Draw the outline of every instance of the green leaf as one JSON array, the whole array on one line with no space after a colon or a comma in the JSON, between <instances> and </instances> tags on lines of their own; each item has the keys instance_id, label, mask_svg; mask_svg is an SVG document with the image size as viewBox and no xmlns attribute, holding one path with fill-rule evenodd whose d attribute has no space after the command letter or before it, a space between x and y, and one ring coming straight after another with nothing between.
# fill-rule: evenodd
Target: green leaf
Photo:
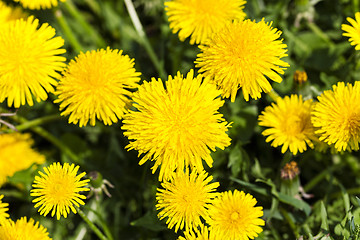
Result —
<instances>
[{"instance_id":1,"label":"green leaf","mask_svg":"<svg viewBox=\"0 0 360 240\"><path fill-rule=\"evenodd\" d=\"M153 231L162 231L167 229L168 228L164 225L162 225L157 217L154 212L151 212L149 211L142 217L130 223L132 226L143 227Z\"/></svg>"},{"instance_id":2,"label":"green leaf","mask_svg":"<svg viewBox=\"0 0 360 240\"><path fill-rule=\"evenodd\" d=\"M238 179L231 177L229 179L247 188L248 189L263 195L267 196L272 195L278 199L279 201L292 206L302 211L308 216L310 215L311 211L311 207L305 202L301 200L276 191L275 186L270 179L267 179L266 181L259 179L256 181L262 182L270 186L272 190L256 185L257 184L248 183Z\"/></svg>"},{"instance_id":3,"label":"green leaf","mask_svg":"<svg viewBox=\"0 0 360 240\"><path fill-rule=\"evenodd\" d=\"M327 212L324 204L322 200L321 203L321 229L328 231L329 231L329 227L327 219Z\"/></svg>"}]
</instances>

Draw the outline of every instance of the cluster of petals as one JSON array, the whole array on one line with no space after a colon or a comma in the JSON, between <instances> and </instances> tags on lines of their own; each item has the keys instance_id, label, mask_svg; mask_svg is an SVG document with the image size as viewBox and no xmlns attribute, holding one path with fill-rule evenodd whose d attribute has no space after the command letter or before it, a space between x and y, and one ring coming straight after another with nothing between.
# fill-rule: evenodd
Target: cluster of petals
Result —
<instances>
[{"instance_id":1,"label":"cluster of petals","mask_svg":"<svg viewBox=\"0 0 360 240\"><path fill-rule=\"evenodd\" d=\"M272 147L277 147L282 145L281 152L285 153L288 148L295 156L299 152L301 153L306 151L308 145L312 149L314 145L312 141L316 139L315 135L314 128L311 122L311 113L313 102L311 99L304 101L301 95L293 95L295 94L281 98L277 98L276 103L272 103L271 106L267 106L259 117L259 125L261 126L268 127L261 133L268 138L266 138L266 142L271 142Z\"/></svg>"},{"instance_id":2,"label":"cluster of petals","mask_svg":"<svg viewBox=\"0 0 360 240\"><path fill-rule=\"evenodd\" d=\"M50 26L46 23L40 25L38 20L31 16L26 19L19 19L10 22L2 27L0 33L0 103L6 100L9 107L13 106L16 108L26 104L33 106L33 97L39 102L47 99L49 93L54 92L54 87L57 83L56 79L60 78L59 70L61 72L65 64L66 57L58 56L66 52L63 48L64 40L60 37L55 37L55 29Z\"/></svg>"},{"instance_id":3,"label":"cluster of petals","mask_svg":"<svg viewBox=\"0 0 360 240\"><path fill-rule=\"evenodd\" d=\"M230 144L230 139L226 133L229 125L218 111L224 102L220 97L221 92L217 90L215 85L211 83L201 75L194 77L194 71L192 70L184 77L179 71L175 77L169 76L168 80L164 84L161 79L157 79L153 78L150 82L144 82L134 94L133 98L135 110L131 110L124 117L122 129L124 130L124 135L131 141L127 147L129 150L134 149L138 151L143 156L139 163L140 165L149 160L155 162L153 168L153 174L159 166L160 167L159 178L160 181L169 179L175 170L182 170L186 167L190 167L199 171L203 169L203 159L210 168L213 162L210 153L218 148L223 149Z\"/></svg>"},{"instance_id":4,"label":"cluster of petals","mask_svg":"<svg viewBox=\"0 0 360 240\"><path fill-rule=\"evenodd\" d=\"M79 192L91 190L89 188L85 187L90 180L88 179L80 180L86 173L84 172L78 175L79 166L66 163L62 165L58 162L52 164L48 167L44 167L43 172L39 171L39 176L35 176L35 178L30 195L36 197L33 201L35 204L35 208L39 207L40 214L46 216L51 210L51 215L53 218L56 214L57 221L62 216L67 217L70 212L77 213L76 207L79 207L85 204L83 200L87 198Z\"/></svg>"},{"instance_id":5,"label":"cluster of petals","mask_svg":"<svg viewBox=\"0 0 360 240\"><path fill-rule=\"evenodd\" d=\"M263 20L256 22L247 19L243 21L234 21L228 24L222 29L215 33L211 39L199 47L201 51L197 56L195 63L200 72L213 81L222 92L222 96L226 98L231 98L232 103L234 101L238 91L241 87L244 100L248 101L250 97L258 100L261 96L261 92L267 93L271 91L272 87L268 79L278 83L282 82L282 77L278 74L284 74L284 69L290 65L280 58L287 57L287 45L280 39L281 31L271 27L272 23L268 23Z\"/></svg>"},{"instance_id":6,"label":"cluster of petals","mask_svg":"<svg viewBox=\"0 0 360 240\"><path fill-rule=\"evenodd\" d=\"M215 33L221 29L228 23L234 20L243 20L246 14L243 11L245 0L173 0L165 2L165 9L167 16L168 14L169 25L173 33L178 33L179 39L183 41L190 36L190 44L203 44Z\"/></svg>"},{"instance_id":7,"label":"cluster of petals","mask_svg":"<svg viewBox=\"0 0 360 240\"><path fill-rule=\"evenodd\" d=\"M31 217L28 222L27 217L23 217L15 222L10 219L0 221L0 239L3 240L52 240L48 235L47 229L43 226L38 223L40 222L36 222Z\"/></svg>"}]
</instances>

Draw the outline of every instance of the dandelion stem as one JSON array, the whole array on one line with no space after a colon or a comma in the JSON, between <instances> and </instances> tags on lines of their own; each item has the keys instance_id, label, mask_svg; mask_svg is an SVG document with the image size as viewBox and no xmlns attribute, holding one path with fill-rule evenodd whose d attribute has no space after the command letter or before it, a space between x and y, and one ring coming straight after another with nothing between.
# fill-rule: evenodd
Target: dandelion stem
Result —
<instances>
[{"instance_id":1,"label":"dandelion stem","mask_svg":"<svg viewBox=\"0 0 360 240\"><path fill-rule=\"evenodd\" d=\"M99 238L101 240L108 240L101 232L95 224L91 222L87 216L85 214L80 208L75 206L75 207L77 211L81 217L88 225Z\"/></svg>"},{"instance_id":2,"label":"dandelion stem","mask_svg":"<svg viewBox=\"0 0 360 240\"><path fill-rule=\"evenodd\" d=\"M359 10L359 0L354 0L352 1L353 3L353 7L354 13L358 12Z\"/></svg>"},{"instance_id":3,"label":"dandelion stem","mask_svg":"<svg viewBox=\"0 0 360 240\"><path fill-rule=\"evenodd\" d=\"M42 137L50 142L55 146L63 153L67 155L71 160L73 162L79 164L80 162L80 158L67 146L59 140L49 132L38 125L43 124L46 122L54 121L55 119L59 118L59 115L55 116L50 116L37 119L30 121L29 121L25 118L18 115L17 115L10 117L16 122L20 123L20 130L17 126L16 128L18 131L22 131L28 129L29 129ZM3 110L5 109L0 108L0 112L7 112ZM16 130L10 130L5 132L7 132L7 133L15 131Z\"/></svg>"},{"instance_id":4,"label":"dandelion stem","mask_svg":"<svg viewBox=\"0 0 360 240\"><path fill-rule=\"evenodd\" d=\"M293 233L295 236L297 240L299 238L299 234L295 224L286 210L282 208L279 209L281 213L288 223L293 232Z\"/></svg>"},{"instance_id":5,"label":"dandelion stem","mask_svg":"<svg viewBox=\"0 0 360 240\"><path fill-rule=\"evenodd\" d=\"M80 160L78 156L74 153L72 151L69 147L64 144L54 136L50 133L44 129L38 126L36 127L31 128L32 131L36 133L50 142L58 148L71 159L72 162L75 163L79 164L80 162Z\"/></svg>"},{"instance_id":6,"label":"dandelion stem","mask_svg":"<svg viewBox=\"0 0 360 240\"><path fill-rule=\"evenodd\" d=\"M276 102L277 98L280 97L278 93L273 89L271 91L267 93L270 98L274 101Z\"/></svg>"},{"instance_id":7,"label":"dandelion stem","mask_svg":"<svg viewBox=\"0 0 360 240\"><path fill-rule=\"evenodd\" d=\"M124 0L127 9L134 26L140 38L140 42L143 46L147 52L150 58L159 74L161 79L166 80L167 76L167 74L165 70L162 62L160 62L155 53L143 29L143 27L136 12L135 8L132 1L130 0Z\"/></svg>"},{"instance_id":8,"label":"dandelion stem","mask_svg":"<svg viewBox=\"0 0 360 240\"><path fill-rule=\"evenodd\" d=\"M27 121L21 124L16 126L16 130L19 131L23 131L30 128L45 124L49 122L53 122L54 121L59 120L63 117L58 114L54 114L54 115L47 116L38 118L33 120Z\"/></svg>"},{"instance_id":9,"label":"dandelion stem","mask_svg":"<svg viewBox=\"0 0 360 240\"><path fill-rule=\"evenodd\" d=\"M84 224L80 226L80 229L77 234L75 238L75 240L80 240L84 239L84 237L86 233L88 230L88 228ZM87 216L90 221L93 221L95 217L95 215L93 211L89 211L89 214L88 212ZM91 201L91 202L86 204L90 206L89 208L92 209L96 208L97 205L95 201Z\"/></svg>"},{"instance_id":10,"label":"dandelion stem","mask_svg":"<svg viewBox=\"0 0 360 240\"><path fill-rule=\"evenodd\" d=\"M307 22L307 26L317 35L327 43L330 47L334 47L336 45L333 42L326 33L325 33L313 22Z\"/></svg>"},{"instance_id":11,"label":"dandelion stem","mask_svg":"<svg viewBox=\"0 0 360 240\"><path fill-rule=\"evenodd\" d=\"M88 5L96 14L100 15L101 11L101 9L99 3L93 0L85 0L85 1Z\"/></svg>"},{"instance_id":12,"label":"dandelion stem","mask_svg":"<svg viewBox=\"0 0 360 240\"><path fill-rule=\"evenodd\" d=\"M77 39L74 35L68 24L67 20L64 18L61 10L56 10L54 13L55 16L65 36L75 51L78 52L82 51L83 48Z\"/></svg>"},{"instance_id":13,"label":"dandelion stem","mask_svg":"<svg viewBox=\"0 0 360 240\"><path fill-rule=\"evenodd\" d=\"M67 0L64 4L69 13L76 19L85 31L89 34L91 38L95 39L96 42L98 47L104 47L106 46L106 42L105 41L84 18L75 5L72 1L73 0Z\"/></svg>"},{"instance_id":14,"label":"dandelion stem","mask_svg":"<svg viewBox=\"0 0 360 240\"><path fill-rule=\"evenodd\" d=\"M331 174L331 173L335 167L339 167L337 166L333 166L324 170L315 177L304 186L304 191L307 192L308 192L314 187L324 178L329 174Z\"/></svg>"}]
</instances>

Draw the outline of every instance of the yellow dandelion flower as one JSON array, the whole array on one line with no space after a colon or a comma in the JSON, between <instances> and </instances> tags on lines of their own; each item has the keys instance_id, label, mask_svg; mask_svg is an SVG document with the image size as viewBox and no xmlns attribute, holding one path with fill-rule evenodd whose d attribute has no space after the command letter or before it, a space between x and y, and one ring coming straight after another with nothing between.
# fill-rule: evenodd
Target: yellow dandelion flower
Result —
<instances>
[{"instance_id":1,"label":"yellow dandelion flower","mask_svg":"<svg viewBox=\"0 0 360 240\"><path fill-rule=\"evenodd\" d=\"M248 101L250 96L255 99L261 98L261 91L268 92L272 89L269 79L279 83L283 80L279 74L284 74L284 68L290 66L280 58L287 56L286 44L280 39L281 31L271 27L272 23L267 23L263 20L257 23L255 21L246 20L242 21L238 21L228 24L208 41L204 45L200 45L201 53L198 54L195 62L196 67L200 68L199 72L212 79L223 92L223 97L230 98L233 103L239 88L241 88L246 101Z\"/></svg>"},{"instance_id":2,"label":"yellow dandelion flower","mask_svg":"<svg viewBox=\"0 0 360 240\"><path fill-rule=\"evenodd\" d=\"M82 200L87 198L78 192L84 191L88 191L91 189L83 187L90 181L89 179L81 180L81 178L85 175L85 171L77 176L77 173L80 167L73 164L64 163L63 167L60 163L55 163L43 169L45 173L39 171L40 177L36 175L30 195L36 198L32 201L36 203L34 207L36 208L40 206L39 210L40 214L46 216L51 211L52 218L55 214L59 221L61 214L66 218L71 211L76 214L77 212L74 206L78 207L85 204Z\"/></svg>"},{"instance_id":3,"label":"yellow dandelion flower","mask_svg":"<svg viewBox=\"0 0 360 240\"><path fill-rule=\"evenodd\" d=\"M225 26L229 22L236 19L242 21L246 14L243 11L245 0L173 0L171 1L165 2L165 8L172 31L175 35L178 31L179 40L183 41L190 36L190 44L203 44L206 40Z\"/></svg>"},{"instance_id":4,"label":"yellow dandelion flower","mask_svg":"<svg viewBox=\"0 0 360 240\"><path fill-rule=\"evenodd\" d=\"M343 36L350 37L349 40L350 44L354 46L355 44L355 50L360 50L360 12L356 12L358 13L355 13L355 19L348 17L347 20L351 25L344 24L343 23L341 27L343 31L344 31Z\"/></svg>"},{"instance_id":5,"label":"yellow dandelion flower","mask_svg":"<svg viewBox=\"0 0 360 240\"><path fill-rule=\"evenodd\" d=\"M288 149L295 155L299 152L301 153L307 150L307 144L310 148L314 148L314 145L312 141L316 139L313 126L311 122L311 117L312 99L303 101L302 96L294 95L277 98L277 101L270 106L266 107L259 117L259 126L269 127L261 133L266 137L267 135L266 142L274 141L270 144L274 147L282 146L281 152L284 153Z\"/></svg>"},{"instance_id":6,"label":"yellow dandelion flower","mask_svg":"<svg viewBox=\"0 0 360 240\"><path fill-rule=\"evenodd\" d=\"M45 161L45 157L31 148L33 141L29 134L11 133L13 134L0 134L0 187L7 181L7 177L11 177L18 171L24 170L29 168L34 164L43 164Z\"/></svg>"},{"instance_id":7,"label":"yellow dandelion flower","mask_svg":"<svg viewBox=\"0 0 360 240\"><path fill-rule=\"evenodd\" d=\"M199 228L201 229L198 229L198 228L193 231L188 231L184 232L184 234L185 238L181 236L177 239L180 240L215 240L215 239L211 233L211 232L208 227L202 224L201 224Z\"/></svg>"},{"instance_id":8,"label":"yellow dandelion flower","mask_svg":"<svg viewBox=\"0 0 360 240\"><path fill-rule=\"evenodd\" d=\"M9 209L8 208L9 204L7 203L2 202L3 196L4 198L4 195L0 195L0 223L4 220L8 218L9 216L9 214L7 213ZM0 239L2 239L1 237Z\"/></svg>"},{"instance_id":9,"label":"yellow dandelion flower","mask_svg":"<svg viewBox=\"0 0 360 240\"><path fill-rule=\"evenodd\" d=\"M39 222L35 222L34 219L30 218L28 222L26 217L22 217L22 218L16 221L16 223L9 219L6 220L1 222L0 227L0 239L3 240L51 240L51 238L47 235L49 235L46 228L39 224Z\"/></svg>"},{"instance_id":10,"label":"yellow dandelion flower","mask_svg":"<svg viewBox=\"0 0 360 240\"><path fill-rule=\"evenodd\" d=\"M58 2L61 1L61 2L65 2L67 0L13 0L16 2L20 2L24 8L28 8L33 10L35 9L39 10L40 9L46 9L58 6Z\"/></svg>"},{"instance_id":11,"label":"yellow dandelion flower","mask_svg":"<svg viewBox=\"0 0 360 240\"><path fill-rule=\"evenodd\" d=\"M203 170L202 159L211 167L213 160L210 155L210 151L215 151L217 147L223 149L230 144L230 139L226 133L229 125L218 111L218 110L225 102L219 98L220 93L213 84L203 81L201 74L194 78L194 72L192 69L185 78L178 72L174 78L170 76L166 84L166 90L161 80L153 78L151 82L145 82L140 86L138 91L134 94L133 99L135 103L136 111L131 111L125 115L122 129L125 130L124 134L131 141L127 147L129 150L134 149L139 151L139 155L144 154L139 163L141 166L148 160L156 161L153 167L153 174L160 165L159 181L169 179L175 169L183 170L187 166L195 167L199 171Z\"/></svg>"},{"instance_id":12,"label":"yellow dandelion flower","mask_svg":"<svg viewBox=\"0 0 360 240\"><path fill-rule=\"evenodd\" d=\"M196 171L188 172L188 170L184 171L179 170L174 175L172 179L161 183L163 189L157 189L157 193L156 196L157 202L156 206L157 210L161 210L157 216L161 219L167 218L166 223L171 230L175 225L175 233L180 229L192 230L201 225L201 217L205 219L208 215L207 208L212 199L217 196L216 189L220 184L217 182L210 183L213 179L213 177L208 175L205 171L198 173Z\"/></svg>"},{"instance_id":13,"label":"yellow dandelion flower","mask_svg":"<svg viewBox=\"0 0 360 240\"><path fill-rule=\"evenodd\" d=\"M20 7L15 7L15 8L8 6L3 2L0 2L0 27L5 24L15 20L17 19L24 18L27 16L22 10Z\"/></svg>"},{"instance_id":14,"label":"yellow dandelion flower","mask_svg":"<svg viewBox=\"0 0 360 240\"><path fill-rule=\"evenodd\" d=\"M359 150L360 134L360 105L358 104L360 101L360 82L356 81L354 85L350 84L347 85L343 82L339 82L338 84L333 86L333 90L324 91L318 98L319 103L316 103L313 109L311 120L315 128L319 128L314 132L320 135L319 139L330 145L334 144L334 146L337 151L352 150Z\"/></svg>"},{"instance_id":15,"label":"yellow dandelion flower","mask_svg":"<svg viewBox=\"0 0 360 240\"><path fill-rule=\"evenodd\" d=\"M75 60L72 60L64 72L64 76L60 81L56 91L58 98L55 102L61 102L59 111L64 110L61 115L70 115L69 119L69 123L79 124L80 127L86 126L88 121L94 127L96 118L104 122L105 125L110 125L122 118L126 111L126 107L130 104L131 90L138 87L140 73L135 71L134 64L134 60L129 58L127 55L122 55L122 51L116 50L112 50L108 47L106 50L102 49L101 50L82 53Z\"/></svg>"},{"instance_id":16,"label":"yellow dandelion flower","mask_svg":"<svg viewBox=\"0 0 360 240\"><path fill-rule=\"evenodd\" d=\"M53 85L57 85L57 81L53 78L59 78L60 74L55 71L61 71L64 66L65 57L58 56L66 51L60 48L64 45L64 40L60 37L54 37L56 30L45 23L39 28L39 20L31 16L27 20L19 19L3 26L0 32L0 103L6 99L9 107L13 105L18 109L21 105L25 105L26 101L31 107L33 104L32 94L38 102L47 99L47 92L54 92Z\"/></svg>"},{"instance_id":17,"label":"yellow dandelion flower","mask_svg":"<svg viewBox=\"0 0 360 240\"><path fill-rule=\"evenodd\" d=\"M215 198L213 202L209 207L209 214L210 218L207 220L210 226L210 230L215 238L219 240L244 240L253 239L258 236L258 234L262 232L261 226L265 225L265 221L259 218L263 215L262 207L254 207L257 202L255 198L249 194L235 190L233 193L230 191L222 193L219 197Z\"/></svg>"}]
</instances>

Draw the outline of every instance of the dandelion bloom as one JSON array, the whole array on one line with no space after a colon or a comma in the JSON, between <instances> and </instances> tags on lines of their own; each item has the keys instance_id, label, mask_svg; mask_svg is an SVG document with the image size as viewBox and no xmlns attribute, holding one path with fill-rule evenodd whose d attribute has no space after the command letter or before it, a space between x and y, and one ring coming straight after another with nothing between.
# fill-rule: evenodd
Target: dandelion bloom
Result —
<instances>
[{"instance_id":1,"label":"dandelion bloom","mask_svg":"<svg viewBox=\"0 0 360 240\"><path fill-rule=\"evenodd\" d=\"M272 88L267 78L279 83L283 80L279 74L284 74L284 69L290 65L280 59L287 56L286 44L280 39L281 31L271 27L272 23L267 23L263 20L257 23L255 21L245 20L243 21L238 21L228 24L208 41L204 45L200 45L201 53L198 54L195 62L196 67L200 68L199 72L212 79L222 91L223 97L230 98L233 103L239 88L241 88L246 101L248 101L250 96L255 99L261 98L261 91L269 92Z\"/></svg>"},{"instance_id":2,"label":"dandelion bloom","mask_svg":"<svg viewBox=\"0 0 360 240\"><path fill-rule=\"evenodd\" d=\"M344 31L343 36L350 37L349 40L349 41L351 45L355 45L355 50L360 50L360 12L356 12L358 13L355 13L355 20L349 17L348 16L347 21L352 25L342 24L341 29Z\"/></svg>"},{"instance_id":3,"label":"dandelion bloom","mask_svg":"<svg viewBox=\"0 0 360 240\"><path fill-rule=\"evenodd\" d=\"M109 49L101 50L82 53L76 58L70 62L63 75L56 90L58 98L55 102L61 102L59 111L64 110L60 115L70 115L69 119L69 123L79 124L80 127L86 126L89 120L93 127L97 118L105 123L105 125L110 125L123 117L127 107L130 103L130 98L132 94L131 89L138 88L139 77L140 73L135 71L134 64L134 60L129 58L127 55L122 55L122 51Z\"/></svg>"},{"instance_id":4,"label":"dandelion bloom","mask_svg":"<svg viewBox=\"0 0 360 240\"><path fill-rule=\"evenodd\" d=\"M24 8L28 8L33 10L35 9L39 10L40 9L46 9L50 8L55 7L57 6L59 1L57 0L13 0L16 2L20 2ZM61 2L65 2L67 0L60 0Z\"/></svg>"},{"instance_id":5,"label":"dandelion bloom","mask_svg":"<svg viewBox=\"0 0 360 240\"><path fill-rule=\"evenodd\" d=\"M22 10L20 7L12 7L8 6L3 2L0 1L0 27L7 23L8 23L17 19L24 18L27 16Z\"/></svg>"},{"instance_id":6,"label":"dandelion bloom","mask_svg":"<svg viewBox=\"0 0 360 240\"><path fill-rule=\"evenodd\" d=\"M8 106L18 108L27 102L31 107L33 104L33 94L37 102L48 98L47 92L54 92L53 86L58 82L53 78L59 78L60 74L56 71L61 71L65 65L65 58L57 55L66 52L62 47L65 41L60 37L54 37L56 30L46 23L39 28L39 21L32 16L26 19L19 19L8 24L1 28L0 35L0 103L7 99Z\"/></svg>"},{"instance_id":7,"label":"dandelion bloom","mask_svg":"<svg viewBox=\"0 0 360 240\"><path fill-rule=\"evenodd\" d=\"M334 146L337 151L352 150L359 150L360 134L360 82L356 81L354 85L350 84L346 85L344 82L340 82L336 85L333 86L333 90L326 90L318 97L318 101L313 108L311 122L318 129L314 132L320 135L319 139L330 145L334 144Z\"/></svg>"},{"instance_id":8,"label":"dandelion bloom","mask_svg":"<svg viewBox=\"0 0 360 240\"><path fill-rule=\"evenodd\" d=\"M2 200L4 196L5 195L0 195L0 223L4 220L9 217L9 214L7 213L9 209L8 208L9 204L7 203L2 202Z\"/></svg>"},{"instance_id":9,"label":"dandelion bloom","mask_svg":"<svg viewBox=\"0 0 360 240\"><path fill-rule=\"evenodd\" d=\"M90 181L89 179L81 180L85 173L77 174L79 167L72 164L65 163L63 166L59 163L55 163L43 169L45 173L39 171L40 177L35 175L35 178L30 195L36 198L32 201L36 203L34 207L36 208L40 206L39 210L40 214L45 216L51 211L52 218L55 214L59 221L61 214L66 218L70 211L70 209L73 213L77 212L73 205L77 207L85 203L81 200L87 198L78 192L84 191L88 191L91 189L83 187Z\"/></svg>"},{"instance_id":10,"label":"dandelion bloom","mask_svg":"<svg viewBox=\"0 0 360 240\"><path fill-rule=\"evenodd\" d=\"M184 236L186 237L179 236L178 240L215 240L215 239L211 233L211 232L208 227L202 224L201 224L199 228L201 229L196 229L193 231L188 231L184 232Z\"/></svg>"},{"instance_id":11,"label":"dandelion bloom","mask_svg":"<svg viewBox=\"0 0 360 240\"><path fill-rule=\"evenodd\" d=\"M274 147L282 146L281 152L285 153L288 148L295 156L299 152L301 153L307 150L307 145L311 148L315 147L312 141L316 139L313 126L311 122L311 117L312 99L303 101L302 96L294 95L277 98L276 103L272 103L272 105L265 108L259 117L259 126L269 127L261 133L266 137L267 135L266 142L274 141L270 144Z\"/></svg>"},{"instance_id":12,"label":"dandelion bloom","mask_svg":"<svg viewBox=\"0 0 360 240\"><path fill-rule=\"evenodd\" d=\"M134 94L133 99L135 103L136 111L131 110L124 118L122 130L125 130L124 134L131 141L127 147L129 150L134 149L139 151L139 155L144 154L143 158L139 161L140 166L148 160L156 161L153 167L153 174L160 165L159 181L169 179L175 169L183 170L187 166L195 167L199 171L203 170L202 159L211 167L213 160L210 155L211 150L214 152L216 147L223 149L230 144L230 139L226 133L229 125L218 111L218 110L225 102L219 98L220 93L213 84L203 81L201 74L194 78L194 73L192 69L185 78L178 72L174 78L170 76L166 84L166 90L161 79L156 80L154 77L151 82L145 82L140 86L138 91Z\"/></svg>"},{"instance_id":13,"label":"dandelion bloom","mask_svg":"<svg viewBox=\"0 0 360 240\"><path fill-rule=\"evenodd\" d=\"M218 194L215 192L220 183L216 182L210 183L213 179L213 177L208 175L205 171L198 173L193 170L190 174L187 169L186 171L177 171L170 181L161 182L163 189L158 189L156 196L157 201L156 208L161 210L158 215L160 219L168 218L167 219L166 223L171 230L175 225L175 233L180 229L192 230L201 225L201 221L200 217L205 218L208 216L207 207L211 201Z\"/></svg>"},{"instance_id":14,"label":"dandelion bloom","mask_svg":"<svg viewBox=\"0 0 360 240\"><path fill-rule=\"evenodd\" d=\"M178 32L179 39L183 41L190 36L190 44L203 44L212 34L217 32L225 26L229 22L236 19L241 21L246 16L242 9L244 8L245 0L173 0L165 2L165 8L172 31L174 34Z\"/></svg>"},{"instance_id":15,"label":"dandelion bloom","mask_svg":"<svg viewBox=\"0 0 360 240\"><path fill-rule=\"evenodd\" d=\"M5 220L1 221L0 228L0 239L3 240L51 240L51 239L48 235L47 229L31 218L30 218L28 222L26 217L23 217L15 222L14 222L10 219Z\"/></svg>"},{"instance_id":16,"label":"dandelion bloom","mask_svg":"<svg viewBox=\"0 0 360 240\"><path fill-rule=\"evenodd\" d=\"M209 215L210 217L207 221L211 227L210 230L216 239L233 240L239 240L255 239L262 230L261 226L265 224L264 220L260 219L263 214L262 207L254 207L257 202L255 198L249 194L235 190L234 192L229 191L222 193L217 197L209 207Z\"/></svg>"},{"instance_id":17,"label":"dandelion bloom","mask_svg":"<svg viewBox=\"0 0 360 240\"><path fill-rule=\"evenodd\" d=\"M0 188L7 181L7 177L11 177L18 171L24 170L29 168L34 164L43 164L45 161L45 157L41 154L31 148L33 144L33 140L29 134L12 133L10 134L0 134Z\"/></svg>"}]
</instances>

